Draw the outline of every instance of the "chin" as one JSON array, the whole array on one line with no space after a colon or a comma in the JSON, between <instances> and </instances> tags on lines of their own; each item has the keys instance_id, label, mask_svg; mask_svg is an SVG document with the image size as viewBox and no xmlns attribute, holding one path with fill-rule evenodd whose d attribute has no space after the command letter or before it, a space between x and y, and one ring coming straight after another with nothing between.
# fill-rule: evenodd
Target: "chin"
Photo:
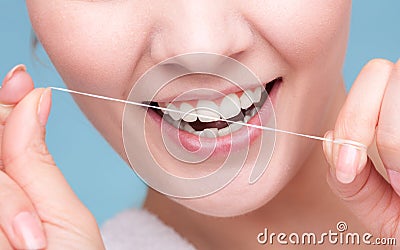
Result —
<instances>
[{"instance_id":1,"label":"chin","mask_svg":"<svg viewBox=\"0 0 400 250\"><path fill-rule=\"evenodd\" d=\"M200 198L186 199L170 198L183 206L201 214L217 217L231 217L240 216L261 209L271 201L289 183L299 170L299 166L295 162L301 157L296 155L288 157L286 150L276 150L264 174L258 181L253 184L249 184L248 177L251 171L251 166L244 166L243 170L239 174L233 181L224 188L212 194ZM283 141L278 141L277 144L283 143Z\"/></svg>"}]
</instances>

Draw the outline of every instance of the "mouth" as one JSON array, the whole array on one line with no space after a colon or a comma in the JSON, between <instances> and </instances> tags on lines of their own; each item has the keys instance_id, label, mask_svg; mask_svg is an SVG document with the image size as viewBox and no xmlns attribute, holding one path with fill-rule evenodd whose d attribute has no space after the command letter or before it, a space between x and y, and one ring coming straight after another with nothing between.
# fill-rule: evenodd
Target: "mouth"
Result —
<instances>
[{"instance_id":1,"label":"mouth","mask_svg":"<svg viewBox=\"0 0 400 250\"><path fill-rule=\"evenodd\" d=\"M238 92L225 94L223 97L213 100L195 100L164 102L145 102L153 107L148 109L148 115L159 124L163 121L170 126L168 132L178 132L180 143L188 150L195 151L199 149L199 146L205 146L204 141L217 139L217 148L230 148L227 144L238 143L241 137L250 135L250 143L262 133L259 129L248 127L238 123L248 124L261 125L261 120L269 119L272 112L271 104L274 104L276 93L283 80L282 77L278 77L271 81L255 88L245 90ZM203 145L199 144L202 137ZM266 100L269 98L271 103Z\"/></svg>"}]
</instances>

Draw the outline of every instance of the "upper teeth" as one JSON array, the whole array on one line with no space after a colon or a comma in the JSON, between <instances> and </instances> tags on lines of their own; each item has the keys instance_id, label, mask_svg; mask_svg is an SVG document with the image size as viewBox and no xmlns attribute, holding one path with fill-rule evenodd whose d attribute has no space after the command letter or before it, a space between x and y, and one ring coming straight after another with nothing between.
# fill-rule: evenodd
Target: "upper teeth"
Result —
<instances>
[{"instance_id":1,"label":"upper teeth","mask_svg":"<svg viewBox=\"0 0 400 250\"><path fill-rule=\"evenodd\" d=\"M197 113L195 112L194 111L194 107L191 105L187 103L183 102L180 106L180 111L184 112L184 114L182 114L182 119L188 122L192 122L196 121L197 117Z\"/></svg>"},{"instance_id":2,"label":"upper teeth","mask_svg":"<svg viewBox=\"0 0 400 250\"><path fill-rule=\"evenodd\" d=\"M253 100L249 99L253 97L253 92L248 90L244 91L240 98L241 107L244 109L246 109L251 106L253 102L251 101Z\"/></svg>"},{"instance_id":3,"label":"upper teeth","mask_svg":"<svg viewBox=\"0 0 400 250\"><path fill-rule=\"evenodd\" d=\"M175 104L169 103L164 106L172 111L168 112L162 111L165 113L167 113L176 121L181 119L187 122L194 122L197 118L202 122L210 122L219 120L220 118L224 119L228 119L237 116L241 111L241 109L245 109L249 108L252 104L260 102L263 90L261 86L251 90L246 90L242 92L240 97L235 93L229 94L221 100L219 106L215 101L209 100L198 100L196 107L188 102L180 102L180 104L174 103Z\"/></svg>"},{"instance_id":4,"label":"upper teeth","mask_svg":"<svg viewBox=\"0 0 400 250\"><path fill-rule=\"evenodd\" d=\"M176 111L180 111L174 104L170 103L169 103L167 107L167 109L168 109L172 111L167 113L175 120L180 120L182 117L182 113L178 112L173 112Z\"/></svg>"},{"instance_id":5,"label":"upper teeth","mask_svg":"<svg viewBox=\"0 0 400 250\"><path fill-rule=\"evenodd\" d=\"M241 111L241 105L239 97L235 94L230 94L226 96L225 96L222 101L219 108L219 112L221 113L222 118L226 119L237 116Z\"/></svg>"},{"instance_id":6,"label":"upper teeth","mask_svg":"<svg viewBox=\"0 0 400 250\"><path fill-rule=\"evenodd\" d=\"M201 122L206 122L217 121L220 117L218 113L219 108L217 104L215 102L208 100L199 100L197 106L197 114L201 116L198 117Z\"/></svg>"}]
</instances>

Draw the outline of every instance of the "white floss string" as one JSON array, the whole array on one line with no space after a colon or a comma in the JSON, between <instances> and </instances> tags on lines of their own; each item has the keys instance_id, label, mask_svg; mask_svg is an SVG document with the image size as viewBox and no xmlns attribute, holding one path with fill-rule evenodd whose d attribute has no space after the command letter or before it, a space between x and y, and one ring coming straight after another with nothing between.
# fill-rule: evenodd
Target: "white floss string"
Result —
<instances>
[{"instance_id":1,"label":"white floss string","mask_svg":"<svg viewBox=\"0 0 400 250\"><path fill-rule=\"evenodd\" d=\"M335 139L333 140L318 136L310 135L288 131L274 128L266 127L258 125L251 124L219 118L218 120L230 123L238 124L244 126L255 128L263 130L276 132L288 134L307 138L322 141L331 142L336 144L352 146L358 149L362 150L366 150L368 148L363 144L355 141L343 139ZM188 115L188 112L183 112L183 111L160 107L138 102L130 101L109 97L77 91L63 88L55 87L48 87L51 89L63 92L85 96L104 100L117 102L144 107L158 109L164 111L179 113L186 115ZM208 118L216 119L216 118L204 115L196 114L197 117Z\"/></svg>"}]
</instances>

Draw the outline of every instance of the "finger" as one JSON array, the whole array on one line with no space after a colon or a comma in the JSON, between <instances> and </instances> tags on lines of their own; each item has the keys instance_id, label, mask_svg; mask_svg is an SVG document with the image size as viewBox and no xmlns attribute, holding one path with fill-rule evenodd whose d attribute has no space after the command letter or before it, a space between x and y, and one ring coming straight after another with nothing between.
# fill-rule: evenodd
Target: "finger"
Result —
<instances>
[{"instance_id":1,"label":"finger","mask_svg":"<svg viewBox=\"0 0 400 250\"><path fill-rule=\"evenodd\" d=\"M0 229L0 249L8 250L12 250L14 249L9 242L6 236L1 228Z\"/></svg>"},{"instance_id":2,"label":"finger","mask_svg":"<svg viewBox=\"0 0 400 250\"><path fill-rule=\"evenodd\" d=\"M394 194L393 190L383 177L379 173L375 168L371 160L369 158L366 164L362 171L356 177L353 182L349 184L345 184L341 182L336 178L335 171L333 167L333 147L332 142L324 141L323 149L328 162L331 167L328 172L327 179L329 185L333 191L350 209L359 219L375 236L394 237L398 235L400 201L398 196ZM325 137L329 140L333 140L333 131L328 131Z\"/></svg>"},{"instance_id":3,"label":"finger","mask_svg":"<svg viewBox=\"0 0 400 250\"><path fill-rule=\"evenodd\" d=\"M90 232L94 228L86 229L93 226L94 218L78 199L55 164L47 149L45 141L45 126L50 111L51 101L51 89L35 89L22 100L18 104L8 118L5 127L2 145L3 149L3 154L4 170L24 191L28 195L40 217L44 221L51 221L61 228L68 228L77 232L85 231ZM59 235L59 237L65 237L65 235Z\"/></svg>"},{"instance_id":4,"label":"finger","mask_svg":"<svg viewBox=\"0 0 400 250\"><path fill-rule=\"evenodd\" d=\"M20 101L24 96L32 90L34 86L31 78L27 72L26 74L26 67L23 65L18 65L12 69L6 76L3 81L2 87L0 90L0 103L4 105L14 105Z\"/></svg>"},{"instance_id":5,"label":"finger","mask_svg":"<svg viewBox=\"0 0 400 250\"><path fill-rule=\"evenodd\" d=\"M345 184L341 182L335 177L334 173L327 173L327 180L329 185L333 191L345 204L352 212L366 227L375 237L381 237L398 238L400 234L399 229L399 220L400 198L396 195L391 187L381 175L376 170L371 160L369 158L364 168L351 184ZM329 169L333 172L333 168Z\"/></svg>"},{"instance_id":6,"label":"finger","mask_svg":"<svg viewBox=\"0 0 400 250\"><path fill-rule=\"evenodd\" d=\"M2 88L0 88L0 143L2 140L3 130L6 119L16 103L18 103L22 98L34 88L33 82L30 76L26 71L26 67L23 65L19 65L10 70L6 76L3 81ZM0 145L0 169L3 168L2 160L2 151Z\"/></svg>"},{"instance_id":7,"label":"finger","mask_svg":"<svg viewBox=\"0 0 400 250\"><path fill-rule=\"evenodd\" d=\"M398 230L400 202L399 198L393 191L389 184L385 180L376 170L371 160L366 157L366 152L362 150L357 149L358 152L351 154L347 153L345 160L337 158L343 157L337 146L330 142L324 142L324 152L328 162L331 166L327 179L331 188L347 205L360 220L375 234L390 237L399 234ZM392 68L392 64L388 62L379 60L380 61L373 61L364 68L354 85L343 108L340 113L334 132L328 132L325 137L330 141L334 139L334 137L357 141L362 143L368 146L373 140L376 126L384 93ZM354 176L344 178L337 173L339 167L353 169ZM365 165L363 157L365 157Z\"/></svg>"},{"instance_id":8,"label":"finger","mask_svg":"<svg viewBox=\"0 0 400 250\"><path fill-rule=\"evenodd\" d=\"M375 59L368 63L362 70L360 74L354 83L342 108L337 119L334 132L334 138L355 141L368 146L372 143L375 135L380 109L386 86L392 70L393 63L380 59ZM350 145L339 145L335 144L333 147L333 159L336 178L343 183L351 183L364 166L367 160L367 155L366 150L362 150Z\"/></svg>"},{"instance_id":9,"label":"finger","mask_svg":"<svg viewBox=\"0 0 400 250\"><path fill-rule=\"evenodd\" d=\"M328 141L323 141L323 150L326 158L329 165L333 167L334 166L333 157L333 143L331 143L334 139L334 132L332 131L327 131L324 136L327 140Z\"/></svg>"},{"instance_id":10,"label":"finger","mask_svg":"<svg viewBox=\"0 0 400 250\"><path fill-rule=\"evenodd\" d=\"M384 99L382 104L379 121L377 128L377 136L376 140L379 154L385 167L387 170L388 176L395 191L400 195L400 118L400 103L399 99L400 89L400 59L394 67L384 95Z\"/></svg>"},{"instance_id":11,"label":"finger","mask_svg":"<svg viewBox=\"0 0 400 250\"><path fill-rule=\"evenodd\" d=\"M0 224L3 231L14 248L19 249L41 249L46 247L46 240L41 221L36 213L35 209L29 199L20 187L2 171L0 171Z\"/></svg>"}]
</instances>

